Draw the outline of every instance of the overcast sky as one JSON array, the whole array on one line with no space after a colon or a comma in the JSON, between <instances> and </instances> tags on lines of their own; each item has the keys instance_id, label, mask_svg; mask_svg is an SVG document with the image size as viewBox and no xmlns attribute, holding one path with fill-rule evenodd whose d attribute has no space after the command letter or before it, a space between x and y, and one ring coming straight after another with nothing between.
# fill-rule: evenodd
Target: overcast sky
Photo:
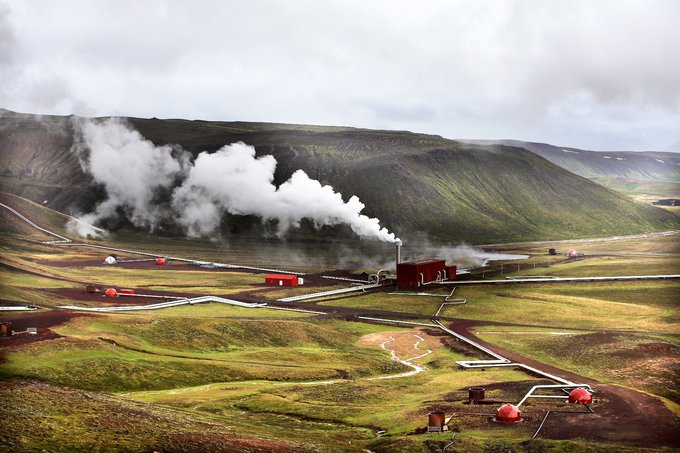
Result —
<instances>
[{"instance_id":1,"label":"overcast sky","mask_svg":"<svg viewBox=\"0 0 680 453\"><path fill-rule=\"evenodd\" d=\"M438 134L450 138L510 138L600 150L680 150L680 1L675 0L449 1L352 0L138 1L0 0L0 107L23 112L40 113L284 122L411 130Z\"/></svg>"}]
</instances>

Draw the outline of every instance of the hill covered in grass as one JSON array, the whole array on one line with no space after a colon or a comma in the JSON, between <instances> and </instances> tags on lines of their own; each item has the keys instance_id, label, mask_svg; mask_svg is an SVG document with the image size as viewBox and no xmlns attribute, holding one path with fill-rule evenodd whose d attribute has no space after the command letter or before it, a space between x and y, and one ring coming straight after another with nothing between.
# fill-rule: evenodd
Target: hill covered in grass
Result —
<instances>
[{"instance_id":1,"label":"hill covered in grass","mask_svg":"<svg viewBox=\"0 0 680 453\"><path fill-rule=\"evenodd\" d=\"M195 156L202 151L214 151L227 144L241 141L255 147L258 155L272 154L278 161L274 184L282 184L299 168L324 184L330 184L347 199L355 194L367 205L363 213L380 219L382 224L404 238L425 238L435 241L497 242L514 240L551 239L623 234L678 228L678 215L633 201L588 179L575 174L526 149L500 144L475 144L449 140L438 136L406 132L298 125L128 118L130 125L155 144L178 144ZM2 190L20 195L62 211L86 211L106 195L82 169L72 148L74 138L73 122L69 117L24 115L5 111L0 117L0 170ZM231 219L229 225L242 225L238 228L225 227L225 234L259 229L257 220Z\"/></svg>"},{"instance_id":2,"label":"hill covered in grass","mask_svg":"<svg viewBox=\"0 0 680 453\"><path fill-rule=\"evenodd\" d=\"M537 154L555 164L571 172L590 179L609 188L631 195L651 195L651 198L675 197L680 195L680 154L669 152L599 152L567 147L560 147L543 143L528 142L516 140L465 140L463 142L487 145L494 144L511 146L527 149Z\"/></svg>"}]
</instances>

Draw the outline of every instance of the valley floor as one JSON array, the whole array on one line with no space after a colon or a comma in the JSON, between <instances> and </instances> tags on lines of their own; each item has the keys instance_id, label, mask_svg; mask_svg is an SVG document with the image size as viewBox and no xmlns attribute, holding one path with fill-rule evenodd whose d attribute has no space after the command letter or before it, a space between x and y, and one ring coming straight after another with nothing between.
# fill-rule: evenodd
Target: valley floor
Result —
<instances>
[{"instance_id":1,"label":"valley floor","mask_svg":"<svg viewBox=\"0 0 680 453\"><path fill-rule=\"evenodd\" d=\"M159 267L150 260L105 265L106 249L48 244L50 231L65 237L63 216L21 199L1 200L27 219L4 209L0 212L0 227L5 238L0 259L0 308L31 306L34 311L0 312L0 321L11 322L16 335L0 339L0 443L15 451L438 451L446 446L446 451L632 451L674 449L680 442L678 363L680 352L680 282L675 278L664 280L460 285L453 294L466 303L442 305L443 297L408 297L388 287L297 302L279 302L282 297L350 286L349 282L322 278L328 271L305 274L305 285L291 289L265 286L263 272L252 267L268 267L266 261L247 268L204 268L176 260ZM680 262L678 233L643 235L606 241L506 244L493 249L530 254L530 259L473 270L471 279L503 279L507 277L677 274ZM492 421L501 402L517 403L533 385L554 383L545 373L594 388L594 414L556 398L532 399L522 406L522 424L503 424ZM89 308L144 306L208 294L228 302L181 305L157 310L90 312L57 308L65 305ZM456 362L488 358L486 352L461 340L465 338L510 360L537 369L538 373L514 366L462 369ZM443 411L450 417L448 433L423 433L429 411ZM150 256L196 256L190 245L168 253L162 241L145 245ZM99 288L134 289L139 296L109 298L86 290L86 283ZM492 405L468 405L468 387L483 386ZM546 248L578 248L582 257L548 256ZM116 248L139 250L142 238L124 245L109 237ZM333 276L360 279L359 271L332 271ZM118 260L138 260L144 257L131 252L118 252ZM437 319L459 336L452 336L432 322ZM432 288L427 291L444 296L453 288ZM36 327L36 335L22 332Z\"/></svg>"}]
</instances>

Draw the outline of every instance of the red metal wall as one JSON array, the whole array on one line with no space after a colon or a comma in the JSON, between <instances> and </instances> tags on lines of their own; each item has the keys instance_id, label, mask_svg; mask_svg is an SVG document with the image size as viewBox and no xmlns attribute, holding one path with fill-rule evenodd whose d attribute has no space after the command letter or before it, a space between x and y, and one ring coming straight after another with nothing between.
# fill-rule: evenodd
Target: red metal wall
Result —
<instances>
[{"instance_id":1,"label":"red metal wall","mask_svg":"<svg viewBox=\"0 0 680 453\"><path fill-rule=\"evenodd\" d=\"M298 286L298 279L296 275L280 274L268 274L265 278L265 283L269 285L284 286Z\"/></svg>"},{"instance_id":2,"label":"red metal wall","mask_svg":"<svg viewBox=\"0 0 680 453\"><path fill-rule=\"evenodd\" d=\"M446 268L444 260L424 260L411 262L401 263L397 265L397 287L410 287L412 288L420 286L421 279L420 273L423 275L422 280L427 283L436 281L438 271L443 279L443 272Z\"/></svg>"}]
</instances>

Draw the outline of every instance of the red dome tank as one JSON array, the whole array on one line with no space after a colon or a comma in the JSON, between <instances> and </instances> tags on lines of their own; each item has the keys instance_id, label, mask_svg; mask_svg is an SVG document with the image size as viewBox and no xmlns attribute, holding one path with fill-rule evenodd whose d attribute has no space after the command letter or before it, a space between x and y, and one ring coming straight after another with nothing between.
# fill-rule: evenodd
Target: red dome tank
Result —
<instances>
[{"instance_id":1,"label":"red dome tank","mask_svg":"<svg viewBox=\"0 0 680 453\"><path fill-rule=\"evenodd\" d=\"M511 404L503 404L497 411L496 415L495 420L499 422L508 423L518 422L522 420L520 410L515 406Z\"/></svg>"},{"instance_id":2,"label":"red dome tank","mask_svg":"<svg viewBox=\"0 0 680 453\"><path fill-rule=\"evenodd\" d=\"M577 388L572 390L569 395L568 402L574 404L583 404L585 405L592 404L592 394L587 391L586 389L582 388Z\"/></svg>"},{"instance_id":3,"label":"red dome tank","mask_svg":"<svg viewBox=\"0 0 680 453\"><path fill-rule=\"evenodd\" d=\"M165 258L160 257L156 259L155 264L158 265L165 265L166 263L166 262Z\"/></svg>"},{"instance_id":4,"label":"red dome tank","mask_svg":"<svg viewBox=\"0 0 680 453\"><path fill-rule=\"evenodd\" d=\"M108 288L105 292L105 296L110 297L117 297L117 291L113 288Z\"/></svg>"}]
</instances>

